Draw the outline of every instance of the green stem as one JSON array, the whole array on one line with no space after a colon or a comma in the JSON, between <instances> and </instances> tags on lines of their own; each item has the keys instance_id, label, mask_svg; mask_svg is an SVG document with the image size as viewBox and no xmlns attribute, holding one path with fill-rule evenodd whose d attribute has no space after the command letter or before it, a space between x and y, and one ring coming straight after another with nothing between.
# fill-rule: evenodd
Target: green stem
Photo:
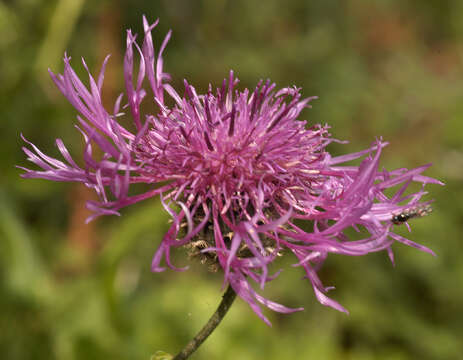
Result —
<instances>
[{"instance_id":1,"label":"green stem","mask_svg":"<svg viewBox=\"0 0 463 360\"><path fill-rule=\"evenodd\" d=\"M172 360L184 360L189 358L209 336L219 324L226 314L231 306L236 297L236 293L229 284L227 289L222 298L222 300L217 309L205 325L191 341L185 346L183 350L178 353Z\"/></svg>"}]
</instances>

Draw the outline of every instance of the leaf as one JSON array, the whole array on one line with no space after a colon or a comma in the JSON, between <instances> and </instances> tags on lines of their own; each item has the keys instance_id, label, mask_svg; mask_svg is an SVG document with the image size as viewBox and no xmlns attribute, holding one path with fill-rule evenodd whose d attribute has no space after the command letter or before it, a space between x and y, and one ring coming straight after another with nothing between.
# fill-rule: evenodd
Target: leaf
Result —
<instances>
[{"instance_id":1,"label":"leaf","mask_svg":"<svg viewBox=\"0 0 463 360\"><path fill-rule=\"evenodd\" d=\"M163 351L158 351L153 355L151 356L150 360L172 360L173 358L174 357L170 354Z\"/></svg>"}]
</instances>

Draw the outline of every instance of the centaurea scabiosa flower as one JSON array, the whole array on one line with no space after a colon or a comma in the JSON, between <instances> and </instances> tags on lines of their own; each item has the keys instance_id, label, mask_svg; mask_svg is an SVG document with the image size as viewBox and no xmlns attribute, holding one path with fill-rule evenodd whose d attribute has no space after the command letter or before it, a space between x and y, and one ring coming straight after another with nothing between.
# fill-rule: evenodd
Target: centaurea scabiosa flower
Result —
<instances>
[{"instance_id":1,"label":"centaurea scabiosa flower","mask_svg":"<svg viewBox=\"0 0 463 360\"><path fill-rule=\"evenodd\" d=\"M302 98L300 88L290 87L278 90L269 80L259 82L254 90L238 90L238 80L232 71L216 90L211 86L202 96L185 80L183 96L169 84L171 77L163 69L163 53L171 35L169 31L156 54L151 34L158 21L150 25L144 17L144 39L140 46L130 29L127 34L127 48L124 60L125 93L118 96L112 113L103 107L101 97L106 59L98 77L89 76L88 87L79 79L70 64L70 57L64 56L64 74L50 73L55 84L79 113L77 127L84 139L82 167L75 162L60 138L55 141L65 161L47 156L26 139L32 150L24 148L29 160L42 170L25 169L23 177L79 182L97 191L100 201L89 201L87 207L95 212L91 218L102 215L118 214L121 208L158 196L172 219L172 224L159 245L152 262L152 271L165 271L164 262L170 269L185 270L174 266L170 257L172 248L186 247L192 257L197 257L213 269L223 271L225 282L268 324L259 303L275 311L286 313L302 309L292 309L263 298L254 289L255 285L262 289L267 282L276 278L279 272L272 273L270 266L278 256L294 254L296 265L302 268L319 301L340 311L347 312L340 304L326 295L330 288L323 286L316 272L330 253L357 256L385 250L393 262L392 244L399 242L432 254L431 250L394 233L394 228L413 217L423 216L430 211L429 202L421 202L426 183L442 184L437 180L421 175L430 164L413 169L383 170L379 168L380 155L387 143L378 138L366 150L333 158L325 148L333 141L327 125L313 125L298 119L301 112L314 98ZM152 190L135 195L129 194L130 185L137 183L151 184ZM362 240L350 240L344 233L351 228L367 234ZM142 101L154 103L156 110L153 114L142 114ZM132 118L134 131L122 126L118 119L124 115ZM411 194L405 194L411 182L422 183L421 190ZM360 166L344 165L354 159L361 159ZM384 191L391 188L396 190L392 195ZM92 150L95 146L99 148L97 157ZM301 220L307 222L303 229L299 224ZM138 66L135 72L135 57Z\"/></svg>"}]
</instances>

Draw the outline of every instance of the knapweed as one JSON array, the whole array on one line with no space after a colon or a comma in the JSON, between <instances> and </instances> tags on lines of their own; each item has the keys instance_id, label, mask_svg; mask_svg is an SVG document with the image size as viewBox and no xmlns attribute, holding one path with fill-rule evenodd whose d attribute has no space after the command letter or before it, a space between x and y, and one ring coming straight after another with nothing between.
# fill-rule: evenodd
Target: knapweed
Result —
<instances>
[{"instance_id":1,"label":"knapweed","mask_svg":"<svg viewBox=\"0 0 463 360\"><path fill-rule=\"evenodd\" d=\"M303 309L292 309L263 298L250 286L254 281L261 288L279 274L269 272L269 265L279 256L293 254L297 265L303 268L319 302L347 313L340 304L325 295L330 288L323 286L316 272L330 253L358 256L385 249L393 262L392 244L399 242L432 254L432 251L393 232L395 226L429 212L429 202L420 202L426 183L442 184L436 180L422 175L428 164L415 169L379 170L378 163L385 143L379 138L366 150L333 158L325 148L333 141L327 125L312 125L298 119L300 113L314 98L302 98L299 88L291 87L278 90L269 80L259 82L253 91L237 89L238 80L232 72L216 90L210 85L206 94L198 95L194 87L184 80L184 96L180 95L169 83L171 76L163 71L163 53L172 33L168 32L156 55L151 33L157 22L150 24L143 18L144 39L140 47L136 42L136 37L129 29L124 63L125 93L118 96L112 114L103 107L101 97L106 59L97 78L90 76L88 88L77 76L70 64L70 57L64 56L64 74L50 74L57 87L79 112L77 128L84 137L83 166L76 164L60 138L55 141L65 161L49 157L25 139L32 149L23 148L29 159L42 170L25 169L24 178L42 178L51 180L80 182L95 190L99 196L100 202L89 201L87 207L94 211L94 216L116 214L123 207L158 196L173 221L154 256L151 270L158 272L166 269L160 265L164 261L171 269L180 270L171 263L170 254L172 248L187 247L192 256L198 257L214 269L223 271L225 281L267 323L258 302L276 311L285 313ZM136 195L129 194L129 186L137 183L152 184L152 190ZM350 228L369 234L360 240L350 240L344 232ZM122 126L118 119L124 115L132 118L134 132ZM142 114L141 103L151 101L156 109L152 114ZM411 182L422 183L421 191L406 195L405 191ZM359 166L341 165L355 159L362 159ZM138 57L138 72L134 71L134 54ZM93 155L93 146L99 147L98 156ZM387 188L395 193L386 195Z\"/></svg>"}]
</instances>

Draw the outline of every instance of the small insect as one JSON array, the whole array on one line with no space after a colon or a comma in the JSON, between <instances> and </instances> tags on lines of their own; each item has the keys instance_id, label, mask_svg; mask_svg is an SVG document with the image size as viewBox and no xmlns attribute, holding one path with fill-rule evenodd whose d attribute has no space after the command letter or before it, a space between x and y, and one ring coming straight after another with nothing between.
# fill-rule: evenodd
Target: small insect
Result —
<instances>
[{"instance_id":1,"label":"small insect","mask_svg":"<svg viewBox=\"0 0 463 360\"><path fill-rule=\"evenodd\" d=\"M432 211L432 207L428 204L424 205L418 205L405 209L400 213L393 215L392 219L391 220L392 223L398 225L402 224L406 222L410 219L416 218L423 217L430 214Z\"/></svg>"}]
</instances>

